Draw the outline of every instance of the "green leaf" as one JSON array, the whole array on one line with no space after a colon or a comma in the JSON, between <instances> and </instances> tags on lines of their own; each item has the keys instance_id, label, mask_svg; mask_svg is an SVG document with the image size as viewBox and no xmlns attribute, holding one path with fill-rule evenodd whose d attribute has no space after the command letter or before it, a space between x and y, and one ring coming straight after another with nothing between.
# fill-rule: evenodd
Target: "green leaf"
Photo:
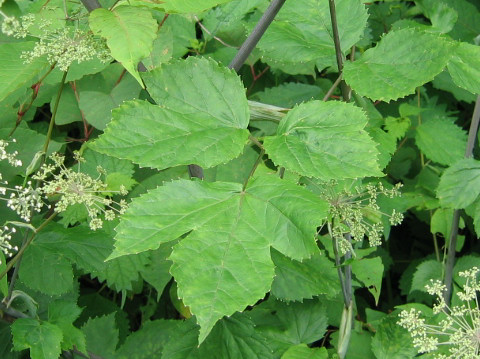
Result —
<instances>
[{"instance_id":1,"label":"green leaf","mask_svg":"<svg viewBox=\"0 0 480 359\"><path fill-rule=\"evenodd\" d=\"M35 42L17 42L15 43L4 43L0 44L0 101L4 100L11 93L20 88L31 85L35 81L38 74L47 69L48 63L44 57L32 59L32 62L25 64L21 56L24 51L31 51L35 45Z\"/></svg>"},{"instance_id":2,"label":"green leaf","mask_svg":"<svg viewBox=\"0 0 480 359\"><path fill-rule=\"evenodd\" d=\"M309 348L305 343L290 347L282 356L281 359L328 359L328 354L327 350L323 347L324 348Z\"/></svg>"},{"instance_id":3,"label":"green leaf","mask_svg":"<svg viewBox=\"0 0 480 359\"><path fill-rule=\"evenodd\" d=\"M447 118L433 118L421 124L417 128L415 137L416 143L420 150L430 159L435 162L448 166L463 158L467 142L467 134L458 126ZM448 146L444 145L448 143Z\"/></svg>"},{"instance_id":4,"label":"green leaf","mask_svg":"<svg viewBox=\"0 0 480 359\"><path fill-rule=\"evenodd\" d=\"M153 42L156 38L157 24L153 18L150 11L145 9L129 6L120 6L111 11L101 8L92 11L89 16L89 21L90 27L94 34L102 36L107 40L107 44L111 51L111 55L124 66L127 71L132 74L143 87L143 83L138 72L136 67L139 61L149 55L153 48Z\"/></svg>"},{"instance_id":5,"label":"green leaf","mask_svg":"<svg viewBox=\"0 0 480 359\"><path fill-rule=\"evenodd\" d=\"M217 5L231 1L232 0L204 0L200 1L196 0L164 0L157 5L168 13L176 13L193 14L201 12L207 10L216 6Z\"/></svg>"},{"instance_id":6,"label":"green leaf","mask_svg":"<svg viewBox=\"0 0 480 359\"><path fill-rule=\"evenodd\" d=\"M380 295L384 269L384 266L380 257L375 257L371 258L363 258L353 261L352 265L352 271L354 275L369 291L374 297L376 305L378 305ZM362 250L357 250L357 255L359 255Z\"/></svg>"},{"instance_id":7,"label":"green leaf","mask_svg":"<svg viewBox=\"0 0 480 359\"><path fill-rule=\"evenodd\" d=\"M274 357L270 350L268 341L261 332L257 331L253 322L248 317L248 315L241 313L237 313L230 317L226 317L217 323L208 337L200 346L197 354L199 359L211 357L214 352L216 354L215 358L262 359L273 359Z\"/></svg>"},{"instance_id":8,"label":"green leaf","mask_svg":"<svg viewBox=\"0 0 480 359\"><path fill-rule=\"evenodd\" d=\"M58 105L57 114L55 118L55 125L63 125L82 121L82 115L78 103L77 99L73 90L70 86L65 86L62 91L61 97ZM56 101L58 95L58 91L52 98L50 102L50 111L53 112Z\"/></svg>"},{"instance_id":9,"label":"green leaf","mask_svg":"<svg viewBox=\"0 0 480 359\"><path fill-rule=\"evenodd\" d=\"M20 279L29 287L42 293L50 295L61 295L73 289L73 271L70 263L63 253L51 251L49 248L36 241L34 241L26 250L22 258L22 266L20 266L19 275Z\"/></svg>"},{"instance_id":10,"label":"green leaf","mask_svg":"<svg viewBox=\"0 0 480 359\"><path fill-rule=\"evenodd\" d=\"M459 101L464 101L468 103L475 102L476 96L470 92L464 89L459 87L454 83L452 78L448 71L445 70L436 76L432 83L435 88L438 89L449 92Z\"/></svg>"},{"instance_id":11,"label":"green leaf","mask_svg":"<svg viewBox=\"0 0 480 359\"><path fill-rule=\"evenodd\" d=\"M254 98L260 102L282 107L286 108L290 108L300 103L314 99L321 99L328 90L331 83L328 85L329 80L327 83L326 90L321 87L302 83L293 83L295 82L284 83L276 87L266 88L264 91L255 93Z\"/></svg>"},{"instance_id":12,"label":"green leaf","mask_svg":"<svg viewBox=\"0 0 480 359\"><path fill-rule=\"evenodd\" d=\"M320 0L298 0L291 2L287 1L257 45L266 61L288 73L298 73L289 69L292 65L301 63L312 69L315 64L320 69L330 66L336 67L335 50L331 26L331 21L328 2ZM343 52L347 51L362 37L368 18L368 14L362 1L356 0L337 0L335 3L340 41Z\"/></svg>"},{"instance_id":13,"label":"green leaf","mask_svg":"<svg viewBox=\"0 0 480 359\"><path fill-rule=\"evenodd\" d=\"M331 102L311 101L294 108L283 118L278 127L276 136L267 136L264 141L264 146L269 156L278 166L282 166L299 174L324 180L362 177L369 176L382 176L377 163L378 152L375 143L363 129L368 121L363 111L354 105L342 102Z\"/></svg>"},{"instance_id":14,"label":"green leaf","mask_svg":"<svg viewBox=\"0 0 480 359\"><path fill-rule=\"evenodd\" d=\"M403 138L410 127L411 123L410 119L407 117L394 118L394 117L389 116L385 118L385 128L388 132L390 134L396 138L397 140Z\"/></svg>"},{"instance_id":15,"label":"green leaf","mask_svg":"<svg viewBox=\"0 0 480 359\"><path fill-rule=\"evenodd\" d=\"M41 322L35 319L29 318L18 318L12 325L12 329L14 349L18 351L26 349L30 349L30 357L33 359L58 359L61 352L62 330L57 326L47 322Z\"/></svg>"},{"instance_id":16,"label":"green leaf","mask_svg":"<svg viewBox=\"0 0 480 359\"><path fill-rule=\"evenodd\" d=\"M179 325L179 321L169 320L157 320L146 322L142 327L142 328L128 336L124 344L119 348L115 354L115 359L144 359L159 358L164 346L170 339L175 330Z\"/></svg>"},{"instance_id":17,"label":"green leaf","mask_svg":"<svg viewBox=\"0 0 480 359\"><path fill-rule=\"evenodd\" d=\"M150 261L142 268L140 270L141 275L143 279L153 286L157 291L157 300L159 299L165 287L171 279L171 276L169 272L172 262L167 259L171 253L172 249L168 244L165 244L150 253Z\"/></svg>"},{"instance_id":18,"label":"green leaf","mask_svg":"<svg viewBox=\"0 0 480 359\"><path fill-rule=\"evenodd\" d=\"M302 303L298 302L284 303L270 297L270 299L256 306L249 314L255 324L258 331L267 338L271 347L274 351L276 357L278 357L293 345L304 344L310 344L322 338L325 334L328 321L326 308L324 303L321 299L306 300Z\"/></svg>"},{"instance_id":19,"label":"green leaf","mask_svg":"<svg viewBox=\"0 0 480 359\"><path fill-rule=\"evenodd\" d=\"M191 231L189 235L175 246L170 258L174 263L171 270L178 284L180 297L196 316L202 328L200 342L204 339L217 320L226 315L230 315L261 298L270 288L275 270L270 258L270 246L293 258L300 259L308 257L319 251L314 239L317 227L326 214L327 207L326 203L305 189L272 176L255 178L243 193L240 184L216 182L212 183L179 180L153 190L133 201L117 227L116 246L111 258L158 248L161 243L171 241Z\"/></svg>"},{"instance_id":20,"label":"green leaf","mask_svg":"<svg viewBox=\"0 0 480 359\"><path fill-rule=\"evenodd\" d=\"M188 59L164 65L145 75L145 83L152 98L163 106L158 106L142 101L134 101L126 103L113 111L113 120L92 147L96 150L116 157L129 159L143 166L148 166L160 169L194 162L203 167L211 167L228 161L240 155L244 149L249 133L247 129L249 119L247 103L243 87L237 75L232 71L220 66L211 60L195 58Z\"/></svg>"},{"instance_id":21,"label":"green leaf","mask_svg":"<svg viewBox=\"0 0 480 359\"><path fill-rule=\"evenodd\" d=\"M60 301L53 301L48 308L48 318L49 322L58 326L62 331L63 337L61 346L62 350L69 350L75 347L84 354L87 354L85 338L81 330L73 326L73 322L79 317L82 311L74 302Z\"/></svg>"},{"instance_id":22,"label":"green leaf","mask_svg":"<svg viewBox=\"0 0 480 359\"><path fill-rule=\"evenodd\" d=\"M112 117L112 110L127 100L131 100L138 97L141 88L133 77L128 75L124 77L120 83L113 88L111 92L107 94L99 91L81 91L79 97L79 107L83 112L89 124L102 131L110 121Z\"/></svg>"},{"instance_id":23,"label":"green leaf","mask_svg":"<svg viewBox=\"0 0 480 359\"><path fill-rule=\"evenodd\" d=\"M441 233L445 239L449 238L451 230L453 214L454 209L444 208L438 208L433 214L431 218L430 225L430 231L432 234ZM459 228L462 229L465 227L464 219L460 216L459 223Z\"/></svg>"},{"instance_id":24,"label":"green leaf","mask_svg":"<svg viewBox=\"0 0 480 359\"><path fill-rule=\"evenodd\" d=\"M416 271L413 276L410 292L417 290L422 292L426 292L425 284L429 284L431 279L436 280L442 280L442 263L438 261L434 260L426 260L418 266Z\"/></svg>"},{"instance_id":25,"label":"green leaf","mask_svg":"<svg viewBox=\"0 0 480 359\"><path fill-rule=\"evenodd\" d=\"M480 32L480 14L477 7L472 3L466 0L442 0L441 3L456 11L458 18L453 28L449 33L449 34L453 39L462 41L473 42L475 38ZM428 12L434 12L434 9L438 7L440 2L437 0L418 0L415 2Z\"/></svg>"},{"instance_id":26,"label":"green leaf","mask_svg":"<svg viewBox=\"0 0 480 359\"><path fill-rule=\"evenodd\" d=\"M306 259L301 262L291 259L272 249L272 258L275 265L275 277L272 286L271 293L276 297L282 300L293 301L303 301L303 299L310 299L318 295L323 294L329 297L333 297L337 295L340 289L339 285L338 274L333 262L332 262L323 254L316 254L309 259Z\"/></svg>"},{"instance_id":27,"label":"green leaf","mask_svg":"<svg viewBox=\"0 0 480 359\"><path fill-rule=\"evenodd\" d=\"M480 193L480 162L471 158L466 159L462 159L455 163L446 170L441 177L439 185L437 189L437 196L440 200L441 206L459 209L464 208L474 202Z\"/></svg>"},{"instance_id":28,"label":"green leaf","mask_svg":"<svg viewBox=\"0 0 480 359\"><path fill-rule=\"evenodd\" d=\"M105 359L115 359L116 357L114 353L118 342L118 337L119 331L116 327L115 318L115 313L104 316L95 318L90 318L82 328L82 330L85 335L87 344L87 350Z\"/></svg>"},{"instance_id":29,"label":"green leaf","mask_svg":"<svg viewBox=\"0 0 480 359\"><path fill-rule=\"evenodd\" d=\"M396 31L392 31L385 35L375 47L367 50L359 59L353 62L346 60L344 68L344 79L358 94L368 97L373 100L391 101L414 93L416 88L430 81L443 70L455 49L456 44L436 34L406 28Z\"/></svg>"},{"instance_id":30,"label":"green leaf","mask_svg":"<svg viewBox=\"0 0 480 359\"><path fill-rule=\"evenodd\" d=\"M407 330L401 327L397 323L399 317L391 315L391 316L386 317L376 329L376 333L372 341L372 350L377 359L404 359L416 357L417 351L413 346L410 334Z\"/></svg>"},{"instance_id":31,"label":"green leaf","mask_svg":"<svg viewBox=\"0 0 480 359\"><path fill-rule=\"evenodd\" d=\"M457 48L454 55L448 64L448 70L452 78L456 85L475 94L480 94L480 47L478 46L462 42Z\"/></svg>"},{"instance_id":32,"label":"green leaf","mask_svg":"<svg viewBox=\"0 0 480 359\"><path fill-rule=\"evenodd\" d=\"M24 353L20 353L13 351L13 343L10 324L3 320L0 324L0 357L3 359L21 359Z\"/></svg>"}]
</instances>

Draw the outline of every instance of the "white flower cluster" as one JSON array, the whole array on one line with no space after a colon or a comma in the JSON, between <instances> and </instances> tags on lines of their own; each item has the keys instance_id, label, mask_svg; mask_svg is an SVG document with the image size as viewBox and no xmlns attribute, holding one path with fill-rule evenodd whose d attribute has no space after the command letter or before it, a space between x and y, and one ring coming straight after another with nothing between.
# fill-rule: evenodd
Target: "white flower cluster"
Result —
<instances>
[{"instance_id":1,"label":"white flower cluster","mask_svg":"<svg viewBox=\"0 0 480 359\"><path fill-rule=\"evenodd\" d=\"M342 255L352 249L352 244L345 239L345 234L350 233L354 241L361 241L367 236L370 246L376 246L381 245L381 238L384 228L380 217L385 216L389 217L390 223L394 225L400 224L403 219L403 215L393 210L391 214L381 212L377 202L378 195L382 194L392 198L400 195L401 182L397 184L391 189L385 188L382 183L374 184L368 184L364 187L356 187L354 192L347 190L343 190L339 192L335 188L336 182L325 184L322 197L329 202L330 206L331 226L331 234L338 242L340 251Z\"/></svg>"},{"instance_id":2,"label":"white flower cluster","mask_svg":"<svg viewBox=\"0 0 480 359\"><path fill-rule=\"evenodd\" d=\"M32 177L38 184L33 184L30 180L23 186L7 187L8 182L0 182L0 200L7 201L7 207L15 211L20 218L28 224L31 220L33 213L40 212L45 207L47 202L54 202L53 210L58 213L66 211L71 205L82 204L86 208L89 218L89 224L92 231L101 228L103 224L103 219L110 221L115 219L117 215L125 212L127 205L125 200L113 201L110 197L114 194L127 195L126 187L120 186L119 192L107 188L107 184L100 178L107 175L101 167L97 167L98 177L94 178L80 171L80 163L84 160L80 156L76 156L79 165L77 171L64 165L65 156L55 153L50 156L51 163L44 163ZM0 249L6 253L14 247L8 247L7 243L15 229L9 230L5 227L0 234Z\"/></svg>"},{"instance_id":3,"label":"white flower cluster","mask_svg":"<svg viewBox=\"0 0 480 359\"><path fill-rule=\"evenodd\" d=\"M63 212L69 207L75 204L80 204L84 205L88 212L90 229L95 230L102 227L103 222L100 216L104 215L105 220L113 220L117 214L123 214L127 207L126 201L122 199L118 203L105 196L115 192L117 192L122 195L127 195L126 187L121 186L119 191L112 191L107 189L107 185L100 178L107 173L101 167L97 167L98 177L94 178L80 171L80 164L84 159L76 155L79 164L77 172L64 165L65 156L55 153L50 156L54 164L44 164L32 178L37 180L42 184L40 188L44 197L56 199L54 210L58 213Z\"/></svg>"},{"instance_id":4,"label":"white flower cluster","mask_svg":"<svg viewBox=\"0 0 480 359\"><path fill-rule=\"evenodd\" d=\"M480 359L480 311L478 303L478 293L480 289L480 284L478 280L479 268L475 267L458 274L467 280L462 290L457 293L458 298L465 304L449 307L446 303L443 295L447 288L439 281L433 281L426 286L428 293L437 296L438 300L433 309L440 319L436 324L427 324L426 320L421 317L421 312L415 309L405 310L400 313L399 325L407 329L412 337L414 346L422 353L436 351L440 345L448 347L448 354L437 354L433 356L437 359Z\"/></svg>"},{"instance_id":5,"label":"white flower cluster","mask_svg":"<svg viewBox=\"0 0 480 359\"><path fill-rule=\"evenodd\" d=\"M6 257L11 257L13 254L15 250L15 253L18 249L18 247L16 246L12 246L10 243L12 236L16 231L15 227L13 227L3 226L0 230L0 251L4 253ZM1 265L1 260L0 263Z\"/></svg>"},{"instance_id":6,"label":"white flower cluster","mask_svg":"<svg viewBox=\"0 0 480 359\"><path fill-rule=\"evenodd\" d=\"M4 140L0 140L0 161L4 160L8 161L11 166L17 167L22 166L22 161L16 158L17 154L18 156L18 151L15 151L11 153L8 153L6 149L8 147L9 143L8 141ZM10 142L16 142L15 138ZM1 177L0 175L0 179L1 181Z\"/></svg>"},{"instance_id":7,"label":"white flower cluster","mask_svg":"<svg viewBox=\"0 0 480 359\"><path fill-rule=\"evenodd\" d=\"M66 26L60 29L52 29L49 27L50 23L46 19L37 20L34 14L30 14L23 16L18 19L14 17L9 17L0 12L4 17L1 29L4 34L18 38L23 38L30 36L38 38L39 40L31 51L27 51L22 54L25 63L29 63L38 57L45 56L50 64L56 64L60 70L66 71L73 62L79 63L97 58L106 63L112 61L112 58L104 40L99 38L94 37L92 33ZM32 27L37 21L39 30L33 31Z\"/></svg>"}]
</instances>

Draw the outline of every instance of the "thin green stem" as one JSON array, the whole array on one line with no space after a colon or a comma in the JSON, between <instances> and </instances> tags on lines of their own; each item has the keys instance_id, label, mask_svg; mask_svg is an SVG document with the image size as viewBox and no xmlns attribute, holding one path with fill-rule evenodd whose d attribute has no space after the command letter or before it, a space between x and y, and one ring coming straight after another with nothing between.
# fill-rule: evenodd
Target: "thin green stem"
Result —
<instances>
[{"instance_id":1,"label":"thin green stem","mask_svg":"<svg viewBox=\"0 0 480 359\"><path fill-rule=\"evenodd\" d=\"M46 155L51 138L55 122L56 115L57 113L60 100L63 90L66 78L68 72L68 68L63 74L59 89L57 95L52 112L52 115L50 120L49 127L47 132L46 139L43 149L43 153Z\"/></svg>"},{"instance_id":2,"label":"thin green stem","mask_svg":"<svg viewBox=\"0 0 480 359\"><path fill-rule=\"evenodd\" d=\"M263 157L265 153L265 151L262 145L260 152L260 153L249 174L245 181L244 182L242 189L244 192L250 179L254 174L258 166L263 159Z\"/></svg>"},{"instance_id":3,"label":"thin green stem","mask_svg":"<svg viewBox=\"0 0 480 359\"><path fill-rule=\"evenodd\" d=\"M4 277L8 272L19 260L22 256L25 251L32 242L38 232L39 232L49 223L54 219L57 214L55 211L52 215L51 215L38 227L36 229L28 239L22 246L15 256L8 262L4 271L0 273L0 279Z\"/></svg>"},{"instance_id":4,"label":"thin green stem","mask_svg":"<svg viewBox=\"0 0 480 359\"><path fill-rule=\"evenodd\" d=\"M257 140L254 136L250 135L249 138L250 141L252 142L258 147L263 150L264 150L263 144Z\"/></svg>"},{"instance_id":5,"label":"thin green stem","mask_svg":"<svg viewBox=\"0 0 480 359\"><path fill-rule=\"evenodd\" d=\"M342 53L337 20L336 13L335 0L329 0L329 7L332 26L333 38L335 47L336 57L339 74L342 75L343 69L343 53ZM344 101L348 102L350 100L349 95L350 90L348 86L342 81L340 85L341 90Z\"/></svg>"},{"instance_id":6,"label":"thin green stem","mask_svg":"<svg viewBox=\"0 0 480 359\"><path fill-rule=\"evenodd\" d=\"M420 111L421 106L421 102L420 91L418 87L416 91L417 93L417 105L419 112L417 116L418 124L418 126L420 126L422 122ZM425 167L425 162L423 152L420 152L420 156L422 168Z\"/></svg>"},{"instance_id":7,"label":"thin green stem","mask_svg":"<svg viewBox=\"0 0 480 359\"><path fill-rule=\"evenodd\" d=\"M445 266L445 272L444 283L447 289L444 294L444 298L447 305L450 305L450 302L452 293L453 271L455 261L456 247L459 223L460 215L460 211L456 208L453 213L451 230L449 238L448 247L447 258ZM465 158L472 157L480 121L480 96L478 96L475 105L470 126L465 154Z\"/></svg>"},{"instance_id":8,"label":"thin green stem","mask_svg":"<svg viewBox=\"0 0 480 359\"><path fill-rule=\"evenodd\" d=\"M15 131L18 127L22 120L24 115L28 112L32 105L35 99L37 98L40 85L44 80L53 70L55 68L56 62L55 63L51 65L48 71L31 87L32 89L32 94L29 101L24 108L23 104L21 105L18 112L17 113L17 120L14 127L9 134L8 137L11 137Z\"/></svg>"},{"instance_id":9,"label":"thin green stem","mask_svg":"<svg viewBox=\"0 0 480 359\"><path fill-rule=\"evenodd\" d=\"M323 97L322 101L327 101L330 97L341 82L342 80L342 75L341 73L338 77L327 92L325 96Z\"/></svg>"}]
</instances>

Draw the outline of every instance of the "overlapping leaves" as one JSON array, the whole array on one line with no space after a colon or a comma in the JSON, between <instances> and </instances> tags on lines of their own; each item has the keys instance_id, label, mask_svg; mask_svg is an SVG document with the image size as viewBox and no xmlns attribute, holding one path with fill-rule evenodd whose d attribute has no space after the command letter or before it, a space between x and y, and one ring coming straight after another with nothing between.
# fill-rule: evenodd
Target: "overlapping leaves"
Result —
<instances>
[{"instance_id":1,"label":"overlapping leaves","mask_svg":"<svg viewBox=\"0 0 480 359\"><path fill-rule=\"evenodd\" d=\"M259 43L259 48L268 61L273 63L278 62L296 66L300 63L306 63L310 68L314 65L321 69L328 66L335 66L335 52L328 1L318 0L298 0L296 1L287 1L277 16L276 21L272 23ZM335 2L337 13L337 17L341 47L345 51L354 45L362 36L367 22L368 14L362 2L357 0L338 0Z\"/></svg>"},{"instance_id":2,"label":"overlapping leaves","mask_svg":"<svg viewBox=\"0 0 480 359\"><path fill-rule=\"evenodd\" d=\"M111 258L158 248L161 243L168 242L188 233L174 248L170 259L174 262L171 271L178 283L179 295L196 316L201 327L200 342L206 337L216 321L225 315L230 315L261 299L270 289L274 274L274 266L270 256L270 246L290 257L299 260L319 252L314 237L317 226L326 215L327 204L315 195L300 187L272 176L256 178L243 192L240 184L220 182L213 183L179 180L158 188L134 200L117 228L116 247Z\"/></svg>"},{"instance_id":3,"label":"overlapping leaves","mask_svg":"<svg viewBox=\"0 0 480 359\"><path fill-rule=\"evenodd\" d=\"M140 165L162 169L173 166L195 163L203 167L211 167L228 161L241 154L248 138L247 126L249 121L248 106L242 84L236 74L211 60L195 58L188 59L161 66L145 76L145 82L150 95L159 105L154 105L145 101L130 101L113 111L113 119L106 129L104 134L92 145L97 151L121 158L129 159Z\"/></svg>"}]
</instances>

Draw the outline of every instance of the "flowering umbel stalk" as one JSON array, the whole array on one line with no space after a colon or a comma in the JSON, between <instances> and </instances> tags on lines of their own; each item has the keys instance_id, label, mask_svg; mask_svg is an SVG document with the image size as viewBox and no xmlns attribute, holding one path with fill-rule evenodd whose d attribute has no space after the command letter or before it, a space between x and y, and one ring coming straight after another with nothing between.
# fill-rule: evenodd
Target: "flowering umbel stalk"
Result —
<instances>
[{"instance_id":1,"label":"flowering umbel stalk","mask_svg":"<svg viewBox=\"0 0 480 359\"><path fill-rule=\"evenodd\" d=\"M433 308L433 312L438 315L439 320L434 324L427 323L425 319L421 317L421 312L415 309L401 311L398 324L407 329L412 337L414 346L418 349L420 353L431 352L438 350L440 346L447 346L448 350L444 353L434 354L435 359L478 359L480 355L480 313L478 297L480 286L478 279L479 268L475 267L458 274L462 277L467 279L462 291L457 292L458 299L465 304L449 307L444 300L445 285L440 281L432 281L426 287L429 294L437 296L438 301Z\"/></svg>"}]
</instances>

